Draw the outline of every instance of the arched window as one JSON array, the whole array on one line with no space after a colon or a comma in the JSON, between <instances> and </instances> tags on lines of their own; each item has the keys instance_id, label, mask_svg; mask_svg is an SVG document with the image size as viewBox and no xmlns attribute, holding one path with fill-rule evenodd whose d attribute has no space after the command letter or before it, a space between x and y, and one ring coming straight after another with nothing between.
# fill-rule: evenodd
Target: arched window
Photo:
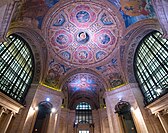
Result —
<instances>
[{"instance_id":1,"label":"arched window","mask_svg":"<svg viewBox=\"0 0 168 133\"><path fill-rule=\"evenodd\" d=\"M82 123L87 123L92 124L92 112L91 107L88 103L84 102L79 103L76 107L76 113L75 124Z\"/></svg>"},{"instance_id":2,"label":"arched window","mask_svg":"<svg viewBox=\"0 0 168 133\"><path fill-rule=\"evenodd\" d=\"M162 38L162 35L158 32L154 31L143 38L143 39L140 43L138 48L137 49L135 57L135 72L137 80L139 84L144 97L145 104L148 104L152 102L168 92L168 40Z\"/></svg>"},{"instance_id":3,"label":"arched window","mask_svg":"<svg viewBox=\"0 0 168 133\"><path fill-rule=\"evenodd\" d=\"M13 99L23 104L24 102L25 97L32 81L34 65L33 67L33 56L31 51L26 41L18 35L13 34L8 37L6 42L1 42L0 45L0 91L4 93Z\"/></svg>"}]
</instances>

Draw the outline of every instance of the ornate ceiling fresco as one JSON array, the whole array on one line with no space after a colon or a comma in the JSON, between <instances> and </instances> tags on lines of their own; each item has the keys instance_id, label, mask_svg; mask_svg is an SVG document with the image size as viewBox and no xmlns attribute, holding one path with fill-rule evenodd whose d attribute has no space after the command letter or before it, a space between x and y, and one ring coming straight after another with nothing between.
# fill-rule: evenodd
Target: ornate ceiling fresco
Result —
<instances>
[{"instance_id":1,"label":"ornate ceiling fresco","mask_svg":"<svg viewBox=\"0 0 168 133\"><path fill-rule=\"evenodd\" d=\"M92 98L98 100L101 92L101 87L106 90L111 90L127 82L123 70L122 62L125 60L124 54L126 50L125 43L134 30L128 33L127 29L131 29L138 21L150 18L155 18L155 14L150 0L136 0L132 1L128 0L85 0L81 1L73 0L27 0L25 3L20 5L14 16L13 21L23 22L39 33L44 39L47 46L48 54L48 60L45 61L47 70L44 74L42 84L57 90L62 90L68 94L67 98L71 98L69 104L73 103L77 98L83 98L88 99ZM99 78L89 72L93 71L105 79L106 83L101 83ZM70 77L62 84L68 74ZM109 84L104 88L103 84ZM78 71L78 74L73 72Z\"/></svg>"},{"instance_id":2,"label":"ornate ceiling fresco","mask_svg":"<svg viewBox=\"0 0 168 133\"><path fill-rule=\"evenodd\" d=\"M123 18L125 23L125 26L128 27L133 24L141 20L146 19L156 18L154 9L152 5L152 0L131 0L133 1L129 0L107 0L110 2L114 5L116 6Z\"/></svg>"},{"instance_id":3,"label":"ornate ceiling fresco","mask_svg":"<svg viewBox=\"0 0 168 133\"><path fill-rule=\"evenodd\" d=\"M42 28L42 30L47 41L48 46L49 50L49 70L47 76L45 80L45 84L56 88L60 81L60 77L65 76L67 72L72 71L78 68L89 68L102 74L107 77L107 80L111 80L110 83L112 87L115 87L122 84L123 82L122 70L120 68L120 60L116 53L118 47L120 46L119 43L120 38L124 29L124 23L122 18L120 14L113 5L107 5L111 3L100 1L96 2L90 1L85 2L72 2L59 4L50 9L47 14L43 20L44 22Z\"/></svg>"},{"instance_id":4,"label":"ornate ceiling fresco","mask_svg":"<svg viewBox=\"0 0 168 133\"><path fill-rule=\"evenodd\" d=\"M87 66L93 64L100 63L110 56L116 47L118 39L121 34L122 28L120 21L114 16L114 12L110 9L103 8L100 4L92 2L78 2L74 3L70 3L63 6L59 6L56 11L52 12L45 18L44 29L45 35L47 40L55 54L55 56L58 60L63 62L66 64Z\"/></svg>"},{"instance_id":5,"label":"ornate ceiling fresco","mask_svg":"<svg viewBox=\"0 0 168 133\"><path fill-rule=\"evenodd\" d=\"M144 19L156 18L154 10L152 4L152 0L132 0L134 1L126 0L105 0L104 2L106 3L107 1L109 2L116 7L116 8L120 13L125 22L125 26L128 27L137 22ZM40 30L43 22L43 20L44 18L49 9L54 7L57 3L58 4L62 6L63 5L61 2L65 3L64 0L25 0L26 2L22 5L20 5L20 7L16 13L14 18L12 19L15 20L21 20L25 19L29 21L31 19L33 26L38 27ZM76 2L74 1L73 1L74 3ZM107 3L108 5L110 4L108 3ZM69 2L71 2L70 0Z\"/></svg>"}]
</instances>

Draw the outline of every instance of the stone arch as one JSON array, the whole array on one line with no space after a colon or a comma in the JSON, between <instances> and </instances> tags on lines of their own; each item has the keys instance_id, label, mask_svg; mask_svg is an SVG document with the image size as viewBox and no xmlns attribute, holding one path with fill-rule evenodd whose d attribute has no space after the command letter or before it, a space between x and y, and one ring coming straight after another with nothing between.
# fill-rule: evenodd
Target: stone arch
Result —
<instances>
[{"instance_id":1,"label":"stone arch","mask_svg":"<svg viewBox=\"0 0 168 133\"><path fill-rule=\"evenodd\" d=\"M47 48L45 42L45 41L41 35L36 31L34 29L30 28L32 26L29 26L23 23L14 23L16 24L12 24L7 34L7 36L14 33L22 37L29 45L33 53L34 57L35 68L33 81L32 84L37 84L43 80L44 74L46 73L47 63L46 65L47 57ZM44 73L42 73L43 71Z\"/></svg>"},{"instance_id":2,"label":"stone arch","mask_svg":"<svg viewBox=\"0 0 168 133\"><path fill-rule=\"evenodd\" d=\"M50 113L53 111L51 111L53 106L50 102L46 101L41 101L38 105L38 112L36 118L36 120L34 124L33 133L38 131L39 133L39 131L42 132L40 131L46 132L48 129L49 121L50 117Z\"/></svg>"},{"instance_id":3,"label":"stone arch","mask_svg":"<svg viewBox=\"0 0 168 133\"><path fill-rule=\"evenodd\" d=\"M94 109L100 108L100 106L94 99L90 99L89 97L89 93L87 96L87 98L81 98L78 100L76 100L76 97L79 95L80 97L80 94L77 94L76 96L75 94L75 98L74 96L71 101L69 103L68 108L73 109L75 109L77 105L81 102L85 102L89 104L93 110Z\"/></svg>"},{"instance_id":4,"label":"stone arch","mask_svg":"<svg viewBox=\"0 0 168 133\"><path fill-rule=\"evenodd\" d=\"M125 66L125 73L126 79L128 83L136 83L136 81L134 71L134 57L136 50L137 46L138 46L140 41L149 33L155 30L162 32L162 31L158 23L159 22L154 19L150 19L152 20L144 20L137 23L131 27L125 36L127 38L123 38L127 41L126 47L125 56L125 61L123 66Z\"/></svg>"},{"instance_id":5,"label":"stone arch","mask_svg":"<svg viewBox=\"0 0 168 133\"><path fill-rule=\"evenodd\" d=\"M97 73L95 71L85 68L78 69L80 68L73 70L64 77L63 78L60 83L60 87L59 87L62 92L63 92L64 96L64 106L66 107L70 107L74 108L76 102L74 104L74 101L84 101L88 102L90 105L91 103L94 108L99 108L102 103L103 105L103 96L105 92L106 90L107 92L107 81ZM69 83L71 83L71 79L75 78L76 79L78 80L80 76L81 75L88 75L88 77L93 76L94 81L96 81L96 84L93 85L96 85L96 90L92 90L80 91L76 90L74 91L70 89L67 87L65 86L69 86ZM92 103L88 101L91 100L92 102ZM91 82L90 85L92 85ZM73 82L72 83L73 85Z\"/></svg>"},{"instance_id":6,"label":"stone arch","mask_svg":"<svg viewBox=\"0 0 168 133\"><path fill-rule=\"evenodd\" d=\"M109 86L109 82L107 82L107 81L104 77L100 76L101 75L93 70L86 68L76 68L78 69L74 69L68 73L67 73L65 77L61 78L59 83L60 87L59 85L60 90L62 90L62 88L68 78L69 78L73 75L77 74L78 73L87 73L92 74L96 76L100 79L102 80L104 87L105 91L106 90L108 89L110 85Z\"/></svg>"}]
</instances>

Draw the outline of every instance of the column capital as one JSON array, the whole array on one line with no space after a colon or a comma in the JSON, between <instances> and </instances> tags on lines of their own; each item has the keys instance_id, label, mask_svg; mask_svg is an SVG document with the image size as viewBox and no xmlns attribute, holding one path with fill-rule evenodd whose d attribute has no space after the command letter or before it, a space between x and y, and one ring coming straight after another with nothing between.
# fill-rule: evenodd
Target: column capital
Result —
<instances>
[{"instance_id":1,"label":"column capital","mask_svg":"<svg viewBox=\"0 0 168 133\"><path fill-rule=\"evenodd\" d=\"M167 108L163 110L163 115L168 114L168 108Z\"/></svg>"},{"instance_id":2,"label":"column capital","mask_svg":"<svg viewBox=\"0 0 168 133\"><path fill-rule=\"evenodd\" d=\"M10 114L14 116L16 113L16 112L11 111Z\"/></svg>"},{"instance_id":3,"label":"column capital","mask_svg":"<svg viewBox=\"0 0 168 133\"><path fill-rule=\"evenodd\" d=\"M5 112L7 112L7 108L2 106L0 110L0 111Z\"/></svg>"},{"instance_id":4,"label":"column capital","mask_svg":"<svg viewBox=\"0 0 168 133\"><path fill-rule=\"evenodd\" d=\"M3 107L1 107L0 110L0 117L1 117L3 113L7 112L7 108Z\"/></svg>"},{"instance_id":5,"label":"column capital","mask_svg":"<svg viewBox=\"0 0 168 133\"><path fill-rule=\"evenodd\" d=\"M157 115L160 121L163 128L165 132L166 133L168 133L168 125L163 115L163 112L158 112Z\"/></svg>"},{"instance_id":6,"label":"column capital","mask_svg":"<svg viewBox=\"0 0 168 133\"><path fill-rule=\"evenodd\" d=\"M162 116L163 113L161 112L156 112L155 114L157 117Z\"/></svg>"}]
</instances>

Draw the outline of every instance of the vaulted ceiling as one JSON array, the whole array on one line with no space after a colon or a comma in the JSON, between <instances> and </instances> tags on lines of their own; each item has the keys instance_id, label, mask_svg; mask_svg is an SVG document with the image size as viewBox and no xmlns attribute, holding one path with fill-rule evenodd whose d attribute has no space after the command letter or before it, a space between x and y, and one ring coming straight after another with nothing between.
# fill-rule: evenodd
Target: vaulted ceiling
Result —
<instances>
[{"instance_id":1,"label":"vaulted ceiling","mask_svg":"<svg viewBox=\"0 0 168 133\"><path fill-rule=\"evenodd\" d=\"M103 94L106 90L110 90L125 83L126 82L122 64L125 47L122 40L125 32L127 28L132 26L135 23L141 20L151 18L156 18L150 0L143 0L141 1L137 0L133 1L125 0L97 0L99 1L91 0L85 0L81 1L75 0L27 0L27 1L19 5L17 11L14 16L13 22L21 21L31 24L31 28L39 32L44 39L47 46L48 52L47 54L48 58L46 62L47 66L47 70L44 75L43 84L55 89L59 89L62 90L65 96L67 107L72 108L76 103L76 101L93 101L89 103L96 108L99 108L103 100Z\"/></svg>"}]
</instances>

